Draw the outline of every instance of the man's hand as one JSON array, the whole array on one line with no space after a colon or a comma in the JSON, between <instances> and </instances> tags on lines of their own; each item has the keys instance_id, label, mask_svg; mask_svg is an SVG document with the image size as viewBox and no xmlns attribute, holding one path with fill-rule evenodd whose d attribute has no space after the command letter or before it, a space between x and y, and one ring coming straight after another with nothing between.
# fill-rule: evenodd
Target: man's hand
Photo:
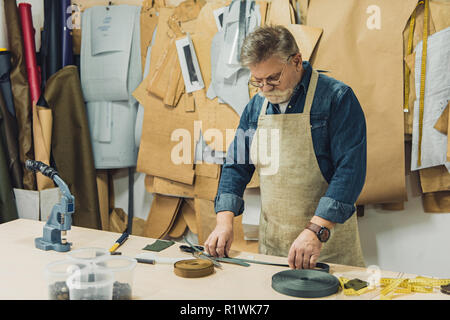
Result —
<instances>
[{"instance_id":1,"label":"man's hand","mask_svg":"<svg viewBox=\"0 0 450 320\"><path fill-rule=\"evenodd\" d=\"M310 269L314 268L319 257L322 246L322 244L317 237L315 233L307 229L304 229L292 244L288 256L288 261L290 268L295 269Z\"/></svg>"},{"instance_id":2,"label":"man's hand","mask_svg":"<svg viewBox=\"0 0 450 320\"><path fill-rule=\"evenodd\" d=\"M217 212L217 223L215 228L211 234L208 237L204 245L207 253L215 257L221 257L228 256L229 251L233 240L233 223L234 213L230 211Z\"/></svg>"}]
</instances>

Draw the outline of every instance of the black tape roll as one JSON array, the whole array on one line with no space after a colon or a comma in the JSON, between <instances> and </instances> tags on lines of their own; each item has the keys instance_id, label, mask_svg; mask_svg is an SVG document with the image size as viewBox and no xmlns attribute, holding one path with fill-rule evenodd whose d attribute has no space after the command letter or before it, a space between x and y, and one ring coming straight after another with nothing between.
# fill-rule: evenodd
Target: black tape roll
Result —
<instances>
[{"instance_id":1,"label":"black tape roll","mask_svg":"<svg viewBox=\"0 0 450 320\"><path fill-rule=\"evenodd\" d=\"M322 271L328 273L329 273L330 267L329 265L325 263L317 262L315 268L312 270Z\"/></svg>"},{"instance_id":2,"label":"black tape roll","mask_svg":"<svg viewBox=\"0 0 450 320\"><path fill-rule=\"evenodd\" d=\"M286 295L303 298L317 298L329 296L338 292L340 284L338 278L328 273L321 271L308 269L296 270L291 269L276 273L272 277L272 288L278 292Z\"/></svg>"}]
</instances>

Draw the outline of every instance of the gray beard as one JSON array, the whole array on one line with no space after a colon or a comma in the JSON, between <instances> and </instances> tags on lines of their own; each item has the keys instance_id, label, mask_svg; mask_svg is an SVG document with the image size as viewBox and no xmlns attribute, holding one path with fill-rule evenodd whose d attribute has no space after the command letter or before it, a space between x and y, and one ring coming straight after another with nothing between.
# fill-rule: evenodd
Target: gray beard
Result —
<instances>
[{"instance_id":1,"label":"gray beard","mask_svg":"<svg viewBox=\"0 0 450 320\"><path fill-rule=\"evenodd\" d=\"M259 95L267 99L270 103L274 104L278 104L286 102L288 102L292 96L294 90L292 87L291 89L287 89L283 91L275 90L268 92L269 93L258 92Z\"/></svg>"}]
</instances>

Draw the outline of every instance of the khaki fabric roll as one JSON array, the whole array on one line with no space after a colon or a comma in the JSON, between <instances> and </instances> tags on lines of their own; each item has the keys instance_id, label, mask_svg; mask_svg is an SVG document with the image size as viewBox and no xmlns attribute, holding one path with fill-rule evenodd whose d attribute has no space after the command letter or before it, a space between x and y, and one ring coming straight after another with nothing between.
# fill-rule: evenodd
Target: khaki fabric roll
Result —
<instances>
[{"instance_id":1,"label":"khaki fabric roll","mask_svg":"<svg viewBox=\"0 0 450 320\"><path fill-rule=\"evenodd\" d=\"M214 273L214 266L212 262L208 260L200 259L193 259L191 260L183 260L179 261L174 264L174 273L178 276L186 278L197 278L206 276L210 275Z\"/></svg>"}]
</instances>

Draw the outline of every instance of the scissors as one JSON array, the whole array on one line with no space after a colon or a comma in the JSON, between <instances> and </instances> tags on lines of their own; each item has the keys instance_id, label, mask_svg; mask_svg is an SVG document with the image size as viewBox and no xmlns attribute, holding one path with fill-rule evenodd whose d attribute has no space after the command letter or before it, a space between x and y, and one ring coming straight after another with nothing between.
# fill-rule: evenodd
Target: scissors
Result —
<instances>
[{"instance_id":1,"label":"scissors","mask_svg":"<svg viewBox=\"0 0 450 320\"><path fill-rule=\"evenodd\" d=\"M214 265L215 266L219 268L222 268L222 266L219 262L212 258L206 255L203 251L203 248L201 247L202 249L200 249L191 243L184 237L183 238L189 246L189 249L184 249L190 251L186 251L184 252L189 252L192 253L193 256L211 261ZM183 248L182 250L180 245L180 249L183 251L184 251Z\"/></svg>"},{"instance_id":2,"label":"scissors","mask_svg":"<svg viewBox=\"0 0 450 320\"><path fill-rule=\"evenodd\" d=\"M183 252L187 252L192 253L195 257L196 253L200 258L203 257L213 262L216 266L221 267L221 265L218 261L222 262L240 265L242 266L249 267L250 265L249 263L236 259L224 257L225 258L215 258L203 252L204 248L200 246L195 246L191 243L184 237L184 239L189 245L190 246L181 245L180 248Z\"/></svg>"},{"instance_id":3,"label":"scissors","mask_svg":"<svg viewBox=\"0 0 450 320\"><path fill-rule=\"evenodd\" d=\"M182 252L192 253L196 252L192 247L185 245L180 245L180 247L179 247ZM205 249L201 246L196 246L195 244L194 248L195 247L199 250L203 252L204 250Z\"/></svg>"}]
</instances>

